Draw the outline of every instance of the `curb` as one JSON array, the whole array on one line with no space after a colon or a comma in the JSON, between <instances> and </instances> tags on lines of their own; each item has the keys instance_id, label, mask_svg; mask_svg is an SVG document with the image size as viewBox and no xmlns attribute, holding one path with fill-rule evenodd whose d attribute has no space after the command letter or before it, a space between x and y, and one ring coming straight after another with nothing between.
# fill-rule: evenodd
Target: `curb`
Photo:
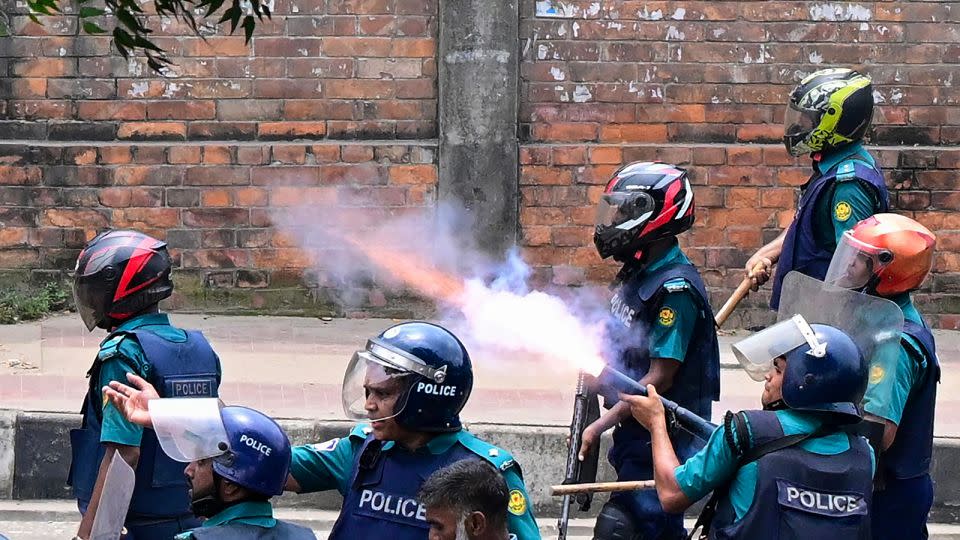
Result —
<instances>
[{"instance_id":1,"label":"curb","mask_svg":"<svg viewBox=\"0 0 960 540\"><path fill-rule=\"evenodd\" d=\"M80 414L28 412L0 410L0 499L28 500L71 499L72 495L65 483L70 464L69 430L80 425ZM557 515L560 499L549 495L549 486L561 482L565 465L567 428L558 426L472 424L469 431L490 442L510 450L522 467L531 500L539 516ZM940 523L960 523L960 474L960 439L935 438L933 462L931 473L935 484L934 502L931 519ZM338 421L278 420L294 444L316 443L347 435L354 423ZM279 507L292 509L339 510L342 498L335 492L304 495L288 494L275 499ZM597 481L614 480L610 466L602 460ZM605 452L611 440L607 434L603 439L601 452ZM601 505L595 503L589 515L595 515ZM576 517L586 516L577 512Z\"/></svg>"}]
</instances>

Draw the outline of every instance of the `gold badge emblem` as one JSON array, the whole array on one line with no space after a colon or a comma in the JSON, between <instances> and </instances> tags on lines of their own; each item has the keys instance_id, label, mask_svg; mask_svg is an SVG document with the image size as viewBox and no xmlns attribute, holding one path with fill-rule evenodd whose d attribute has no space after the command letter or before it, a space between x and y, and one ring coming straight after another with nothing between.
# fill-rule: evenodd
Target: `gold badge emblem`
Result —
<instances>
[{"instance_id":1,"label":"gold badge emblem","mask_svg":"<svg viewBox=\"0 0 960 540\"><path fill-rule=\"evenodd\" d=\"M883 380L885 374L885 370L881 366L877 365L871 368L869 376L869 382L872 384L876 384Z\"/></svg>"},{"instance_id":2,"label":"gold badge emblem","mask_svg":"<svg viewBox=\"0 0 960 540\"><path fill-rule=\"evenodd\" d=\"M520 516L526 512L527 506L527 502L522 491L514 489L510 491L508 509L512 514Z\"/></svg>"},{"instance_id":3,"label":"gold badge emblem","mask_svg":"<svg viewBox=\"0 0 960 540\"><path fill-rule=\"evenodd\" d=\"M852 214L852 208L850 204L844 201L840 201L842 202L838 202L835 208L835 216L837 220L846 222L851 216Z\"/></svg>"},{"instance_id":4,"label":"gold badge emblem","mask_svg":"<svg viewBox=\"0 0 960 540\"><path fill-rule=\"evenodd\" d=\"M669 327L673 325L676 317L675 312L671 308L667 307L663 307L659 312L658 321L660 325Z\"/></svg>"}]
</instances>

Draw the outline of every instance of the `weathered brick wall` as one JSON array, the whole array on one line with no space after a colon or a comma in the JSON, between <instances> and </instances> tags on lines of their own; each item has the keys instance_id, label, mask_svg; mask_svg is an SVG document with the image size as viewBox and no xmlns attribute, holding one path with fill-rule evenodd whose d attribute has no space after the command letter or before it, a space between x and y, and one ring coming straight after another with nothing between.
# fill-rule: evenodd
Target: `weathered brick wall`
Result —
<instances>
[{"instance_id":1,"label":"weathered brick wall","mask_svg":"<svg viewBox=\"0 0 960 540\"><path fill-rule=\"evenodd\" d=\"M935 274L918 298L933 323L948 327L959 327L957 227L960 196L957 192L960 122L960 52L960 7L940 2L813 3L809 2L673 2L530 0L521 3L522 90L521 225L524 246L542 281L563 285L608 280L616 268L599 260L592 246L593 207L611 173L624 161L658 159L690 168L699 209L695 228L683 236L683 246L701 269L718 305L740 281L746 259L791 221L798 187L809 177L809 164L788 156L779 141L787 93L806 74L827 66L856 67L873 77L879 108L868 140L878 148L895 207L934 229L940 238ZM748 299L729 325L754 325L770 317L762 307L770 295L762 292Z\"/></svg>"},{"instance_id":2,"label":"weathered brick wall","mask_svg":"<svg viewBox=\"0 0 960 540\"><path fill-rule=\"evenodd\" d=\"M77 35L77 18L69 16L44 18L44 26L33 25L12 0L4 0L2 9L11 14L15 37L0 39L3 74L0 89L5 114L0 129L8 138L63 140L195 140L199 139L280 140L295 138L431 138L436 136L435 44L437 0L287 0L275 2L273 19L259 23L250 47L245 46L242 35L227 36L228 27L208 30L205 40L191 34L184 26L151 17L153 26L163 30L156 43L168 51L175 62L167 79L152 76L143 57L126 61L110 48L110 38Z\"/></svg>"},{"instance_id":3,"label":"weathered brick wall","mask_svg":"<svg viewBox=\"0 0 960 540\"><path fill-rule=\"evenodd\" d=\"M274 229L271 214L302 204L333 205L357 219L378 222L411 209L433 206L436 194L435 146L431 143L388 142L360 143L330 141L313 143L143 144L35 145L0 144L0 174L0 269L40 272L71 268L83 244L97 231L109 226L134 228L168 241L175 261L177 290L172 306L221 311L269 309L276 312L342 313L331 301L337 287L350 286L310 272L311 261L290 236ZM377 310L384 316L409 316L422 306L372 286L353 291L357 304ZM312 299L300 288L304 283L316 291Z\"/></svg>"},{"instance_id":4,"label":"weathered brick wall","mask_svg":"<svg viewBox=\"0 0 960 540\"><path fill-rule=\"evenodd\" d=\"M331 300L333 288L356 286L350 293L356 303L386 316L410 316L423 306L370 284L346 285L309 271L309 259L271 225L270 213L304 202L346 208L380 221L414 207L434 206L437 192L436 0L286 0L271 3L274 18L260 23L249 47L225 28L203 27L205 41L174 21L150 18L160 44L175 63L164 79L150 73L143 58L124 60L111 48L109 38L78 34L76 16L45 17L43 27L28 22L22 2L3 0L2 8L11 18L14 37L0 39L0 140L0 196L0 266L17 280L27 268L35 276L70 268L83 242L104 227L135 227L167 240L176 261L178 293L171 305L199 309L343 313Z\"/></svg>"}]
</instances>

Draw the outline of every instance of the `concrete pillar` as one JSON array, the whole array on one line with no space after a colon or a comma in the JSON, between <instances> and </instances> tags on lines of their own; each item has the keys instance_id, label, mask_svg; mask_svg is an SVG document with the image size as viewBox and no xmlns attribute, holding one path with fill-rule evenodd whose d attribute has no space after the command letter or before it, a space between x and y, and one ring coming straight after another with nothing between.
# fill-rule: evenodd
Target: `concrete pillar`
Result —
<instances>
[{"instance_id":1,"label":"concrete pillar","mask_svg":"<svg viewBox=\"0 0 960 540\"><path fill-rule=\"evenodd\" d=\"M441 0L439 22L439 201L458 202L470 210L476 219L474 233L481 247L492 253L500 253L517 241L519 197L517 115L519 65L518 50L519 23L518 0Z\"/></svg>"}]
</instances>

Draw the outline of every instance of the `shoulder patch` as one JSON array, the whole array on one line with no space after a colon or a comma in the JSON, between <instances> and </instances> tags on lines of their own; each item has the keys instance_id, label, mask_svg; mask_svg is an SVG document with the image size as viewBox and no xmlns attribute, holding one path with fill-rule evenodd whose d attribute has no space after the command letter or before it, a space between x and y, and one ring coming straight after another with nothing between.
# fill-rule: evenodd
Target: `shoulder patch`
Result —
<instances>
[{"instance_id":1,"label":"shoulder patch","mask_svg":"<svg viewBox=\"0 0 960 540\"><path fill-rule=\"evenodd\" d=\"M846 201L839 201L836 205L834 209L834 216L838 221L845 222L851 217L852 213L852 208L851 204Z\"/></svg>"},{"instance_id":2,"label":"shoulder patch","mask_svg":"<svg viewBox=\"0 0 960 540\"><path fill-rule=\"evenodd\" d=\"M368 425L364 424L358 424L353 428L348 436L362 440L365 440L370 433L372 432L372 428Z\"/></svg>"},{"instance_id":3,"label":"shoulder patch","mask_svg":"<svg viewBox=\"0 0 960 540\"><path fill-rule=\"evenodd\" d=\"M527 509L527 501L524 493L520 490L515 489L510 491L509 496L508 510L511 513L518 516L525 514Z\"/></svg>"},{"instance_id":4,"label":"shoulder patch","mask_svg":"<svg viewBox=\"0 0 960 540\"><path fill-rule=\"evenodd\" d=\"M316 444L310 445L314 450L322 452L330 452L336 449L341 439L339 438L335 438L325 442Z\"/></svg>"},{"instance_id":5,"label":"shoulder patch","mask_svg":"<svg viewBox=\"0 0 960 540\"><path fill-rule=\"evenodd\" d=\"M663 286L667 292L676 292L688 290L692 287L687 280L683 278L678 278L667 281Z\"/></svg>"},{"instance_id":6,"label":"shoulder patch","mask_svg":"<svg viewBox=\"0 0 960 540\"><path fill-rule=\"evenodd\" d=\"M669 327L673 326L676 320L676 314L674 310L667 306L663 306L658 313L658 323L662 326Z\"/></svg>"},{"instance_id":7,"label":"shoulder patch","mask_svg":"<svg viewBox=\"0 0 960 540\"><path fill-rule=\"evenodd\" d=\"M840 164L837 169L836 174L836 179L840 181L848 180L852 179L856 177L855 163L851 160L852 161L846 161Z\"/></svg>"},{"instance_id":8,"label":"shoulder patch","mask_svg":"<svg viewBox=\"0 0 960 540\"><path fill-rule=\"evenodd\" d=\"M484 459L500 470L505 471L510 468L515 466L519 467L513 457L508 451L486 442L465 431L461 431L459 439L459 443L476 455Z\"/></svg>"},{"instance_id":9,"label":"shoulder patch","mask_svg":"<svg viewBox=\"0 0 960 540\"><path fill-rule=\"evenodd\" d=\"M879 365L875 365L870 369L869 376L869 383L874 385L880 383L884 379L885 375L885 371L883 367Z\"/></svg>"},{"instance_id":10,"label":"shoulder patch","mask_svg":"<svg viewBox=\"0 0 960 540\"><path fill-rule=\"evenodd\" d=\"M100 348L97 354L97 357L100 361L109 359L120 354L120 346L127 334L119 334L110 337L100 344Z\"/></svg>"}]
</instances>

